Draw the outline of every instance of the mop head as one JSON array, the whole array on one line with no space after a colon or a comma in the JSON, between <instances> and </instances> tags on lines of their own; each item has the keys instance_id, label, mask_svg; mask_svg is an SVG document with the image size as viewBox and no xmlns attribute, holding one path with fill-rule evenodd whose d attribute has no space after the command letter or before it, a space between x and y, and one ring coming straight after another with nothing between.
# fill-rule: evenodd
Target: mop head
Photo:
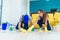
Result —
<instances>
[{"instance_id":1,"label":"mop head","mask_svg":"<svg viewBox=\"0 0 60 40\"><path fill-rule=\"evenodd\" d=\"M28 32L25 30L26 29L20 28L20 31L24 33Z\"/></svg>"},{"instance_id":2,"label":"mop head","mask_svg":"<svg viewBox=\"0 0 60 40\"><path fill-rule=\"evenodd\" d=\"M32 30L34 27L34 25L33 25L27 30L28 32L32 31Z\"/></svg>"}]
</instances>

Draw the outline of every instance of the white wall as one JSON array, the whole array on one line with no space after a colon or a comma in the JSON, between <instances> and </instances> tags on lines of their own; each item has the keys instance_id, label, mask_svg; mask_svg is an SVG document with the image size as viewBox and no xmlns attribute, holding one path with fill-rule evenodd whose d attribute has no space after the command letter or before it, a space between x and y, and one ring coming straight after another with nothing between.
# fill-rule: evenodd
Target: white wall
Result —
<instances>
[{"instance_id":1,"label":"white wall","mask_svg":"<svg viewBox=\"0 0 60 40\"><path fill-rule=\"evenodd\" d=\"M23 14L28 13L29 14L28 10L29 11L28 7L29 9L29 4L28 6L29 1L27 0L3 0L3 5L2 12L3 10L2 15L2 22L8 22L14 24L15 24L19 21L19 17Z\"/></svg>"}]
</instances>

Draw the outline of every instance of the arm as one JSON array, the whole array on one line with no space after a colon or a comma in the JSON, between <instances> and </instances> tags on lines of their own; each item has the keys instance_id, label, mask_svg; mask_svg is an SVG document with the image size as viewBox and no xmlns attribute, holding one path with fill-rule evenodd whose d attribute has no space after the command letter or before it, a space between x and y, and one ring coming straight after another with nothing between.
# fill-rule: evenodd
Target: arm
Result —
<instances>
[{"instance_id":1,"label":"arm","mask_svg":"<svg viewBox=\"0 0 60 40\"><path fill-rule=\"evenodd\" d=\"M21 23L19 21L18 26L19 30L21 27Z\"/></svg>"},{"instance_id":2,"label":"arm","mask_svg":"<svg viewBox=\"0 0 60 40\"><path fill-rule=\"evenodd\" d=\"M30 27L32 25L32 21L30 19L29 24L30 22Z\"/></svg>"},{"instance_id":3,"label":"arm","mask_svg":"<svg viewBox=\"0 0 60 40\"><path fill-rule=\"evenodd\" d=\"M49 16L46 16L45 25L47 25L48 17Z\"/></svg>"},{"instance_id":4,"label":"arm","mask_svg":"<svg viewBox=\"0 0 60 40\"><path fill-rule=\"evenodd\" d=\"M33 23L35 24L32 24L32 20L31 22L32 19L30 15L28 15L29 17L30 27L31 25L36 25L38 21L38 17L37 17L35 22ZM39 15L38 14L38 16L39 16Z\"/></svg>"},{"instance_id":5,"label":"arm","mask_svg":"<svg viewBox=\"0 0 60 40\"><path fill-rule=\"evenodd\" d=\"M47 26L48 16L46 14L44 21L45 21L43 25L43 26Z\"/></svg>"},{"instance_id":6,"label":"arm","mask_svg":"<svg viewBox=\"0 0 60 40\"><path fill-rule=\"evenodd\" d=\"M20 16L19 22L18 25L19 30L21 27L22 20L22 16Z\"/></svg>"},{"instance_id":7,"label":"arm","mask_svg":"<svg viewBox=\"0 0 60 40\"><path fill-rule=\"evenodd\" d=\"M37 18L34 24L32 25L36 25L38 21L38 18Z\"/></svg>"}]
</instances>

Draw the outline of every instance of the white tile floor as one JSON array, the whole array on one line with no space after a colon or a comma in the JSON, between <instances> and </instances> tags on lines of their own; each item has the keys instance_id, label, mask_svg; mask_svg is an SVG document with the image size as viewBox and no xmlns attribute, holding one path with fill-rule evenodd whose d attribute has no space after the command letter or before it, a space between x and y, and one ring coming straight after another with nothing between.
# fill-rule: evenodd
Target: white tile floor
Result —
<instances>
[{"instance_id":1,"label":"white tile floor","mask_svg":"<svg viewBox=\"0 0 60 40\"><path fill-rule=\"evenodd\" d=\"M0 40L59 40L60 38L60 33L58 32L50 32L46 33L48 32L43 32L41 33L37 31L32 32L28 33L25 33L25 34L18 31L11 31L13 32L9 31L5 31L7 32L1 31L0 32Z\"/></svg>"}]
</instances>

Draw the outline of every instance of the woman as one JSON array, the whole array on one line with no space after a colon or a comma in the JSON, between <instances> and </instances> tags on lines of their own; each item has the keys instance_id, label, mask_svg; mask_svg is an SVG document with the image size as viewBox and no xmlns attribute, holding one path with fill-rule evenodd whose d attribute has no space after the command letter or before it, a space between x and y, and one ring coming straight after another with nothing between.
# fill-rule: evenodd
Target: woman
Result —
<instances>
[{"instance_id":1,"label":"woman","mask_svg":"<svg viewBox=\"0 0 60 40\"><path fill-rule=\"evenodd\" d=\"M39 15L34 25L38 24L40 26L40 30L41 32L44 28L45 30L46 31L50 31L51 29L50 25L49 24L48 17L46 13L42 10L39 10L38 13Z\"/></svg>"}]
</instances>

